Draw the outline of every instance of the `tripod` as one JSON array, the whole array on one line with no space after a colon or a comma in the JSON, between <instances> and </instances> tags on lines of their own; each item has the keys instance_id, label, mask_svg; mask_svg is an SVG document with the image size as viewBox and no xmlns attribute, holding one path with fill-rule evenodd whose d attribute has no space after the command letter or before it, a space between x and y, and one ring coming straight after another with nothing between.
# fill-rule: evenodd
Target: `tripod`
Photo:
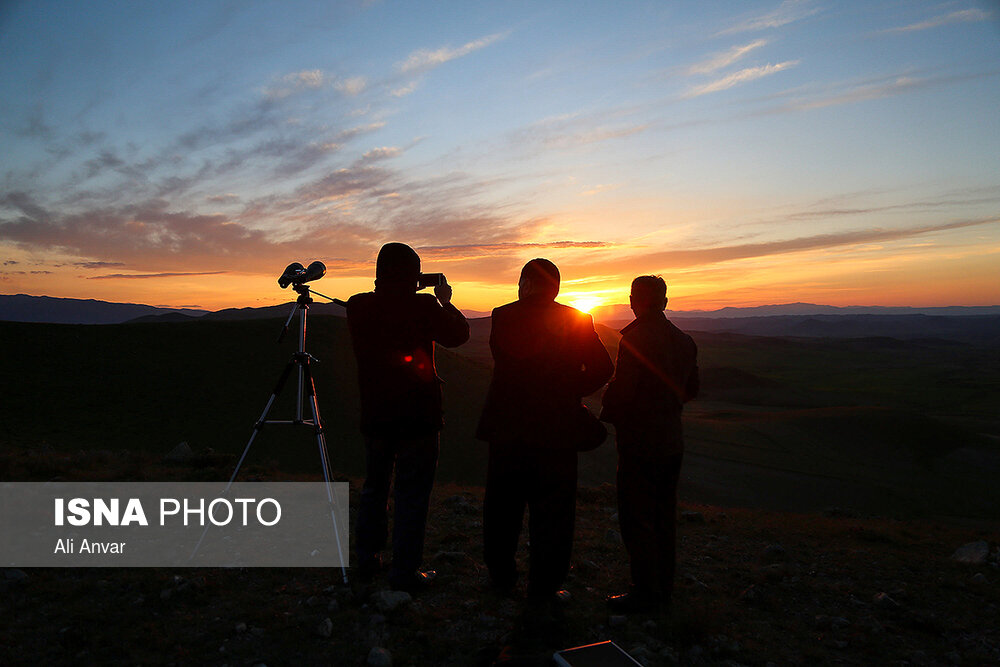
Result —
<instances>
[{"instance_id":1,"label":"tripod","mask_svg":"<svg viewBox=\"0 0 1000 667\"><path fill-rule=\"evenodd\" d=\"M223 493L228 493L253 443L266 424L304 425L313 427L319 451L337 549L340 557L343 583L348 584L346 564L342 550L338 524L335 512L328 451L317 401L315 386L309 362L316 359L305 351L308 306L315 301L311 298L310 287L302 283L296 283L292 286L299 296L278 338L278 343L283 340L296 313L300 315L299 321L298 348L286 365L260 417L255 424L251 435ZM291 420L281 420L267 419L272 407L284 388L293 370L297 370L297 396L295 418ZM192 559L199 549L208 529L207 524L192 554ZM304 398L308 401L311 418L303 418ZM341 305L346 305L341 301L314 291L317 295Z\"/></svg>"}]
</instances>

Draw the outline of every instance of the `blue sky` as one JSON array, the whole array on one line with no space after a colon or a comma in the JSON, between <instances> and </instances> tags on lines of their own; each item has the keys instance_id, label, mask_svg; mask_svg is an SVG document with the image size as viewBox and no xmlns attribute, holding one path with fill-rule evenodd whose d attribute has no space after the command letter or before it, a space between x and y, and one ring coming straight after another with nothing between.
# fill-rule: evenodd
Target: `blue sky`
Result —
<instances>
[{"instance_id":1,"label":"blue sky","mask_svg":"<svg viewBox=\"0 0 1000 667\"><path fill-rule=\"evenodd\" d=\"M623 303L632 276L656 272L668 280L673 308L700 308L796 301L854 305L1000 304L1000 5L981 2L778 2L547 3L197 3L17 2L0 4L0 287L1 291L214 308L281 302L289 298L273 282L287 262L321 259L330 269L319 290L344 295L370 288L375 254L384 241L406 241L420 251L426 269L446 272L462 307L484 310L512 299L519 267L533 256L549 256L563 269L565 301Z\"/></svg>"}]
</instances>

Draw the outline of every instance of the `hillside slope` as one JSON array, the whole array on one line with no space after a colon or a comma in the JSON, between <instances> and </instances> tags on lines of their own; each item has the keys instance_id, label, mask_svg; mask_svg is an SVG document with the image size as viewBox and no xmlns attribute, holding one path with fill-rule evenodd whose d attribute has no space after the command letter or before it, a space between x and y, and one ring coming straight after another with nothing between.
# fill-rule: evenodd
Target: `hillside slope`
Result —
<instances>
[{"instance_id":1,"label":"hillside slope","mask_svg":"<svg viewBox=\"0 0 1000 667\"><path fill-rule=\"evenodd\" d=\"M870 513L901 515L951 514L995 517L1000 491L993 481L1000 470L999 424L995 407L1000 399L1000 363L994 349L886 339L839 340L779 339L693 332L700 346L703 393L686 411L688 453L681 493L691 501L806 511L839 505ZM280 346L273 342L285 320L199 321L93 326L0 323L0 343L9 353L0 358L0 379L8 389L0 406L0 445L61 450L125 450L164 454L183 440L194 449L235 457L244 447L280 373L295 349L294 334ZM472 320L472 341L455 350L438 349L438 371L444 382L446 419L437 479L476 485L485 481L486 447L473 436L490 377L489 320ZM358 427L356 372L344 318L314 314L309 323L307 349L319 360L313 367L333 465L341 475L363 474L363 448ZM249 460L274 463L288 471L318 472L318 454L309 428L267 427L255 443ZM614 481L617 456L611 443L581 457L581 483L591 485ZM287 388L270 416L289 418L294 406L293 385ZM612 356L617 350L617 332L597 327ZM587 400L598 411L599 394Z\"/></svg>"}]
</instances>

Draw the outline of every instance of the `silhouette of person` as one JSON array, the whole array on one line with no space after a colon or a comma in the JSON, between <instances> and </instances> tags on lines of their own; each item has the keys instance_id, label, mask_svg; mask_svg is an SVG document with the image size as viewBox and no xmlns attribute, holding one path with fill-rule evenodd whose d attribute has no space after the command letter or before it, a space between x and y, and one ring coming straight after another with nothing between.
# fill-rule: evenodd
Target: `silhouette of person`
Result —
<instances>
[{"instance_id":1,"label":"silhouette of person","mask_svg":"<svg viewBox=\"0 0 1000 667\"><path fill-rule=\"evenodd\" d=\"M381 568L381 551L385 548L388 534L387 502L394 475L394 515L389 583L394 589L412 591L421 587L429 577L420 570L428 505L439 453L439 432L443 425L441 381L435 374L434 342L451 348L460 345L469 339L469 325L460 311L451 303L452 289L446 282L434 288L435 295L417 293L420 259L413 249L402 243L388 243L382 247L377 257L375 291L353 295L347 303L347 318L358 369L361 405L361 425L366 451L366 477L361 493L356 529L356 550L361 580L370 581Z\"/></svg>"},{"instance_id":2,"label":"silhouette of person","mask_svg":"<svg viewBox=\"0 0 1000 667\"><path fill-rule=\"evenodd\" d=\"M569 568L574 527L577 474L577 448L571 433L581 410L581 398L604 386L613 371L610 357L596 334L591 316L553 301L558 293L560 277L557 267L547 259L533 259L523 267L518 285L518 300L493 310L490 344L495 366L476 437L489 443L489 458L484 510L484 557L494 587L503 592L512 591L518 579L515 556L525 508L529 509L530 565L528 575L528 599L540 602L551 601L560 588Z\"/></svg>"},{"instance_id":3,"label":"silhouette of person","mask_svg":"<svg viewBox=\"0 0 1000 667\"><path fill-rule=\"evenodd\" d=\"M668 603L672 593L676 559L676 527L677 487L683 454L681 414L683 405L697 395L699 387L696 343L665 317L666 285L659 276L639 276L632 282L630 300L635 319L621 331L615 374L605 393L600 418L616 427L618 455L617 486L621 534L629 556L632 586L627 593L608 597L608 605L613 610L623 612L653 611L662 603Z\"/></svg>"}]
</instances>

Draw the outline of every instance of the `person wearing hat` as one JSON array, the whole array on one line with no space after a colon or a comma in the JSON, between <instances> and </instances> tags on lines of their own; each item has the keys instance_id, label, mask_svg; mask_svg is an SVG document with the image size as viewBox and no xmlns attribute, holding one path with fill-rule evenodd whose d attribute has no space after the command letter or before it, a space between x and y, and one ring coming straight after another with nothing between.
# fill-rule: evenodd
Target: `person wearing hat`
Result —
<instances>
[{"instance_id":1,"label":"person wearing hat","mask_svg":"<svg viewBox=\"0 0 1000 667\"><path fill-rule=\"evenodd\" d=\"M598 337L590 315L556 302L560 279L558 268L549 260L540 258L529 261L522 269L518 285L518 300L493 310L490 344L494 362L493 374L476 435L490 445L484 508L484 556L493 586L502 593L513 591L518 578L515 557L525 509L529 510L529 566L527 590L529 601L543 606L555 600L569 569L574 527L577 478L578 430L583 398L604 386L613 371L611 358Z\"/></svg>"},{"instance_id":2,"label":"person wearing hat","mask_svg":"<svg viewBox=\"0 0 1000 667\"><path fill-rule=\"evenodd\" d=\"M675 573L677 489L683 453L681 414L684 404L694 398L700 389L696 342L665 317L666 285L660 276L639 276L632 282L629 302L636 318L621 331L615 373L602 400L601 419L615 425L618 454L617 487L621 535L630 560L631 588L626 593L610 596L607 601L609 608L616 612L652 612L670 601Z\"/></svg>"},{"instance_id":3,"label":"person wearing hat","mask_svg":"<svg viewBox=\"0 0 1000 667\"><path fill-rule=\"evenodd\" d=\"M452 348L467 342L471 331L465 317L451 302L453 288L444 281L434 288L434 295L419 293L420 258L412 248L402 243L387 243L381 248L376 261L375 290L352 296L347 303L347 318L357 364L361 406L361 425L366 451L366 477L361 493L356 526L356 551L361 579L370 582L381 568L381 553L388 539L388 495L394 479L394 511L392 537L392 560L388 575L390 586L397 590L414 591L426 584L429 574L420 571L428 506L438 458L439 432L443 425L441 380L436 373L434 354L435 343Z\"/></svg>"}]
</instances>

